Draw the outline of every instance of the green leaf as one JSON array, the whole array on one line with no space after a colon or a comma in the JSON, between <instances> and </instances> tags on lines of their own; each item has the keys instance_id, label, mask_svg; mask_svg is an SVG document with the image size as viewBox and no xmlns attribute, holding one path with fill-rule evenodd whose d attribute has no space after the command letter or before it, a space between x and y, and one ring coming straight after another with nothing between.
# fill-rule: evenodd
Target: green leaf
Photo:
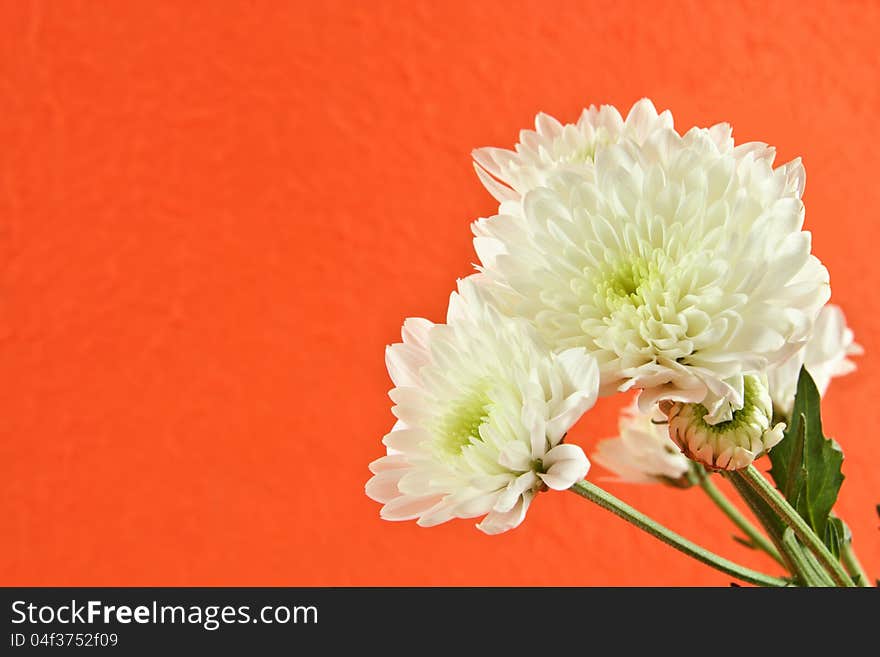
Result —
<instances>
[{"instance_id":1,"label":"green leaf","mask_svg":"<svg viewBox=\"0 0 880 657\"><path fill-rule=\"evenodd\" d=\"M823 537L823 541L835 557L840 557L840 546L844 543L851 539L847 539L848 529L842 520L836 517L831 517L826 526L825 536Z\"/></svg>"},{"instance_id":2,"label":"green leaf","mask_svg":"<svg viewBox=\"0 0 880 657\"><path fill-rule=\"evenodd\" d=\"M844 478L841 470L843 454L838 444L822 434L819 393L809 373L802 367L800 372L792 415L783 440L771 450L769 455L772 463L771 474L779 490L835 555L839 552L839 545L844 535L842 527L828 521Z\"/></svg>"}]
</instances>

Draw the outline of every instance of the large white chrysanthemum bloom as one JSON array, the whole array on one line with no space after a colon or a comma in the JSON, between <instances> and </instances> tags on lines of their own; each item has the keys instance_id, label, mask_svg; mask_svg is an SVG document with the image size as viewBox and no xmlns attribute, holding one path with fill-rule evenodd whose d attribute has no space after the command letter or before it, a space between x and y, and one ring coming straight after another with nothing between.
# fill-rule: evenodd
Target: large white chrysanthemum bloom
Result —
<instances>
[{"instance_id":1,"label":"large white chrysanthemum bloom","mask_svg":"<svg viewBox=\"0 0 880 657\"><path fill-rule=\"evenodd\" d=\"M499 201L515 199L528 191L544 184L549 173L560 170L584 173L591 167L597 149L605 145L615 143L624 136L640 144L658 128L673 128L673 118L669 111L658 114L652 102L645 98L634 104L625 120L614 106L606 105L585 109L576 123L564 125L551 116L540 112L535 119L535 130L522 130L514 150L487 147L474 150L475 169L486 189Z\"/></svg>"},{"instance_id":2,"label":"large white chrysanthemum bloom","mask_svg":"<svg viewBox=\"0 0 880 657\"><path fill-rule=\"evenodd\" d=\"M743 375L763 372L788 358L806 342L818 312L831 295L827 270L811 253L811 233L802 230L805 211L801 198L805 176L799 160L772 169L774 151L759 143L733 147L728 132L694 128L683 136L668 128L654 130L642 144L625 138L598 150L590 174L558 171L520 200L504 201L498 215L474 223L475 245L484 271L507 302L505 312L529 319L549 344L558 350L583 345L600 363L603 395L634 388L643 390L638 402L645 411L661 399L704 404L708 409L707 422L729 421L732 411L743 406Z\"/></svg>"},{"instance_id":3,"label":"large white chrysanthemum bloom","mask_svg":"<svg viewBox=\"0 0 880 657\"><path fill-rule=\"evenodd\" d=\"M659 405L661 412L667 415L669 436L681 449L685 455L713 470L737 470L747 467L759 456L782 441L785 423L772 424L772 404L765 376L749 376L744 378L744 402L741 408L734 412L731 420L713 424L706 423L707 410L702 404L686 403L664 400Z\"/></svg>"},{"instance_id":4,"label":"large white chrysanthemum bloom","mask_svg":"<svg viewBox=\"0 0 880 657\"><path fill-rule=\"evenodd\" d=\"M619 420L619 436L599 441L591 459L613 473L617 481L636 484L661 483L682 487L688 486L686 475L690 468L690 462L669 436L666 417L655 408L650 412L643 412L633 405L624 410Z\"/></svg>"},{"instance_id":5,"label":"large white chrysanthemum bloom","mask_svg":"<svg viewBox=\"0 0 880 657\"><path fill-rule=\"evenodd\" d=\"M863 348L855 342L852 330L847 326L844 314L838 306L829 303L821 311L816 322L811 336L805 346L789 359L768 372L770 392L776 413L780 415L788 416L792 410L801 365L807 369L816 385L820 395L824 396L832 378L845 375L855 370L857 365L847 357L862 354Z\"/></svg>"},{"instance_id":6,"label":"large white chrysanthemum bloom","mask_svg":"<svg viewBox=\"0 0 880 657\"><path fill-rule=\"evenodd\" d=\"M403 343L388 347L385 362L396 387L390 392L398 422L384 440L389 453L369 466L374 475L365 486L368 496L384 504L380 515L387 520L417 520L420 526L432 526L455 518L486 517L476 526L491 535L517 527L536 493L546 488L565 490L586 475L590 464L580 447L561 443L565 433L596 400L599 376L596 362L579 347L552 353L527 322L503 316L488 303L474 280L464 279L450 299L447 324L435 324L423 319L408 319L403 326Z\"/></svg>"}]
</instances>

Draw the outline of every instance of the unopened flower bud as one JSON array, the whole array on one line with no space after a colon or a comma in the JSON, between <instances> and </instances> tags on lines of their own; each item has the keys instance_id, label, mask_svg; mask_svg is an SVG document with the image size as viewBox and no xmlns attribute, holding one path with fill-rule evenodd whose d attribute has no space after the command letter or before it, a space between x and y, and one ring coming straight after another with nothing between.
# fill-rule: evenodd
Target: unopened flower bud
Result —
<instances>
[{"instance_id":1,"label":"unopened flower bud","mask_svg":"<svg viewBox=\"0 0 880 657\"><path fill-rule=\"evenodd\" d=\"M779 423L771 428L772 416L772 404L767 385L766 377L746 376L744 380L744 402L742 408L733 412L733 419L712 425L706 422L707 409L701 404L664 401L660 403L660 409L668 418L669 435L686 456L713 470L737 470L747 467L759 456L774 446L782 439L785 423Z\"/></svg>"}]
</instances>

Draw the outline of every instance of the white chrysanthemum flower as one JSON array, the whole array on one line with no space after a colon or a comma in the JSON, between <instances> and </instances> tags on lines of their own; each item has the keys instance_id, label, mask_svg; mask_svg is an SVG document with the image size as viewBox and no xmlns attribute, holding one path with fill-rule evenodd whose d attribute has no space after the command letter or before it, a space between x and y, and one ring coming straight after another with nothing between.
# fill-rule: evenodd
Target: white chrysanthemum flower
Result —
<instances>
[{"instance_id":1,"label":"white chrysanthemum flower","mask_svg":"<svg viewBox=\"0 0 880 657\"><path fill-rule=\"evenodd\" d=\"M773 170L773 150L760 143L734 147L720 132L694 128L682 137L669 128L654 130L642 144L624 138L599 150L589 176L560 171L521 199L502 202L499 215L475 223L475 246L485 272L507 302L506 312L529 319L553 348L584 346L600 363L603 395L632 388L642 389L639 406L646 410L661 399L705 404L709 423L725 421L743 404L743 375L761 373L785 360L808 339L814 319L831 294L827 270L811 253L811 233L802 230L804 173L799 159Z\"/></svg>"},{"instance_id":2,"label":"white chrysanthemum flower","mask_svg":"<svg viewBox=\"0 0 880 657\"><path fill-rule=\"evenodd\" d=\"M707 409L702 404L662 401L659 406L668 419L669 436L680 448L685 455L711 469L718 470L737 470L748 466L759 456L773 447L783 438L785 423L779 423L771 427L772 419L772 404L765 376L750 376L744 377L744 402L742 408L734 412L731 420L712 425L706 422Z\"/></svg>"},{"instance_id":3,"label":"white chrysanthemum flower","mask_svg":"<svg viewBox=\"0 0 880 657\"><path fill-rule=\"evenodd\" d=\"M669 437L666 417L656 407L647 413L640 411L635 404L623 411L619 420L619 436L603 440L598 443L592 459L616 475L618 481L637 484L652 483L663 483L680 487L689 486L686 476L690 468L690 461Z\"/></svg>"},{"instance_id":4,"label":"white chrysanthemum flower","mask_svg":"<svg viewBox=\"0 0 880 657\"><path fill-rule=\"evenodd\" d=\"M816 385L820 395L824 396L832 378L845 375L855 370L857 365L847 357L863 354L863 348L855 342L852 330L847 326L845 317L841 309L836 305L828 304L820 312L809 340L801 350L777 367L768 372L769 387L775 410L777 414L789 416L793 405L801 366L806 367Z\"/></svg>"},{"instance_id":5,"label":"white chrysanthemum flower","mask_svg":"<svg viewBox=\"0 0 880 657\"><path fill-rule=\"evenodd\" d=\"M503 316L488 303L475 282L465 278L450 299L447 324L438 326L424 319L408 319L403 326L403 343L390 346L386 353L386 364L396 387L390 392L398 422L384 440L389 454L371 464L372 477L365 488L369 497L384 504L380 516L391 521L417 519L420 526L432 526L455 518L486 516L477 527L491 535L517 527L536 493L545 488L565 490L586 475L590 464L580 447L561 443L565 433L597 399L598 368L582 347L551 353L527 322Z\"/></svg>"},{"instance_id":6,"label":"white chrysanthemum flower","mask_svg":"<svg viewBox=\"0 0 880 657\"><path fill-rule=\"evenodd\" d=\"M645 97L633 105L625 121L615 107L607 105L585 109L576 123L564 125L551 116L540 112L535 119L535 130L522 130L514 151L486 146L473 151L476 172L487 190L499 201L515 199L530 190L543 185L547 174L557 170L583 172L591 167L596 151L604 145L615 143L624 136L640 144L657 129L674 127L670 111L658 114L652 102Z\"/></svg>"}]
</instances>

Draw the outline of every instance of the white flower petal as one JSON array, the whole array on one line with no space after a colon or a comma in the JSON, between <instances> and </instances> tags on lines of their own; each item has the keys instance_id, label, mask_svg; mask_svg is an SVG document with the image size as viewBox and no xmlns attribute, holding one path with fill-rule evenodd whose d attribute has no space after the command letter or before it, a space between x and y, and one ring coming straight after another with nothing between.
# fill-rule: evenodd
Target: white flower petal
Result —
<instances>
[{"instance_id":1,"label":"white flower petal","mask_svg":"<svg viewBox=\"0 0 880 657\"><path fill-rule=\"evenodd\" d=\"M419 369L428 362L428 356L424 350L414 345L404 344L394 344L386 347L386 366L391 377L396 386L417 386L419 382Z\"/></svg>"},{"instance_id":2,"label":"white flower petal","mask_svg":"<svg viewBox=\"0 0 880 657\"><path fill-rule=\"evenodd\" d=\"M416 428L417 429L404 429L392 431L384 437L382 442L390 449L398 453L403 453L415 451L421 444L430 439L430 435L424 431Z\"/></svg>"},{"instance_id":3,"label":"white flower petal","mask_svg":"<svg viewBox=\"0 0 880 657\"><path fill-rule=\"evenodd\" d=\"M653 130L657 124L658 116L657 112L652 102L648 98L643 98L634 104L627 117L625 123L627 132L635 139L640 142L644 140Z\"/></svg>"},{"instance_id":4,"label":"white flower petal","mask_svg":"<svg viewBox=\"0 0 880 657\"><path fill-rule=\"evenodd\" d=\"M536 486L536 475L533 471L528 471L510 483L507 488L498 496L493 508L497 512L506 512L512 509L526 492L532 489Z\"/></svg>"},{"instance_id":5,"label":"white flower petal","mask_svg":"<svg viewBox=\"0 0 880 657\"><path fill-rule=\"evenodd\" d=\"M365 489L367 496L376 501L384 504L400 496L401 494L398 488L398 484L401 478L406 471L401 469L394 469L381 472L376 474L367 482Z\"/></svg>"},{"instance_id":6,"label":"white flower petal","mask_svg":"<svg viewBox=\"0 0 880 657\"><path fill-rule=\"evenodd\" d=\"M533 495L523 495L512 509L502 512L492 510L476 527L488 535L496 535L513 529L519 525L525 517L526 512L532 500Z\"/></svg>"},{"instance_id":7,"label":"white flower petal","mask_svg":"<svg viewBox=\"0 0 880 657\"><path fill-rule=\"evenodd\" d=\"M374 461L370 464L369 468L372 473L377 474L391 470L410 468L410 463L406 457L402 455L391 454L393 455L384 456Z\"/></svg>"},{"instance_id":8,"label":"white flower petal","mask_svg":"<svg viewBox=\"0 0 880 657\"><path fill-rule=\"evenodd\" d=\"M402 332L402 337L405 343L413 346L420 350L426 361L429 342L428 334L434 323L422 318L409 318L404 321Z\"/></svg>"},{"instance_id":9,"label":"white flower petal","mask_svg":"<svg viewBox=\"0 0 880 657\"><path fill-rule=\"evenodd\" d=\"M769 370L768 375L771 396L777 413L786 416L791 412L801 366L806 367L817 386L820 395L824 395L832 379L852 372L857 366L847 357L862 354L862 348L854 342L853 332L847 326L843 312L837 305L827 304L820 312L809 340L795 353L786 360Z\"/></svg>"},{"instance_id":10,"label":"white flower petal","mask_svg":"<svg viewBox=\"0 0 880 657\"><path fill-rule=\"evenodd\" d=\"M616 475L618 481L633 483L679 482L689 470L689 461L670 438L666 419L655 406L647 413L642 412L634 404L623 412L619 421L619 436L601 441L597 445L592 455L592 459Z\"/></svg>"},{"instance_id":11,"label":"white flower petal","mask_svg":"<svg viewBox=\"0 0 880 657\"><path fill-rule=\"evenodd\" d=\"M594 405L598 394L599 370L595 360L588 356L583 348L573 348L557 354L556 359L566 376L565 382L567 395L559 406L553 409L554 414L546 425L547 435L552 445L556 445L581 416Z\"/></svg>"},{"instance_id":12,"label":"white flower petal","mask_svg":"<svg viewBox=\"0 0 880 657\"><path fill-rule=\"evenodd\" d=\"M530 469L532 457L530 449L526 444L520 441L511 441L503 446L500 451L498 457L498 464L512 471L524 471Z\"/></svg>"},{"instance_id":13,"label":"white flower petal","mask_svg":"<svg viewBox=\"0 0 880 657\"><path fill-rule=\"evenodd\" d=\"M517 192L499 182L489 173L479 165L475 164L474 167L480 181L493 197L500 202L513 199L517 197Z\"/></svg>"},{"instance_id":14,"label":"white flower petal","mask_svg":"<svg viewBox=\"0 0 880 657\"><path fill-rule=\"evenodd\" d=\"M585 478L590 466L589 461L581 448L570 444L562 444L555 447L546 454L543 460L546 471L537 475L541 478L548 487L555 490L565 490L569 488L575 483Z\"/></svg>"},{"instance_id":15,"label":"white flower petal","mask_svg":"<svg viewBox=\"0 0 880 657\"><path fill-rule=\"evenodd\" d=\"M430 495L428 496L401 496L388 501L381 509L380 515L384 520L401 521L412 520L417 518L442 501L442 495Z\"/></svg>"}]
</instances>

